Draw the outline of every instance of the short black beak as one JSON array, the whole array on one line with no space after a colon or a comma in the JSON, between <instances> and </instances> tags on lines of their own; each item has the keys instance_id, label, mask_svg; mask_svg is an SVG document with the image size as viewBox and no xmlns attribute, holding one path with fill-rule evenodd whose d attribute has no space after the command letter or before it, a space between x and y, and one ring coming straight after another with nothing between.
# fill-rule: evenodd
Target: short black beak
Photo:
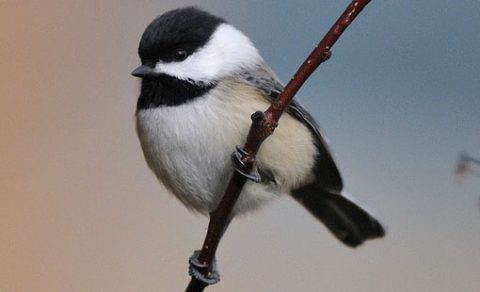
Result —
<instances>
[{"instance_id":1,"label":"short black beak","mask_svg":"<svg viewBox=\"0 0 480 292\"><path fill-rule=\"evenodd\" d=\"M136 77L143 78L154 77L158 75L158 73L154 72L153 68L147 65L142 65L138 67L137 67L131 74Z\"/></svg>"}]
</instances>

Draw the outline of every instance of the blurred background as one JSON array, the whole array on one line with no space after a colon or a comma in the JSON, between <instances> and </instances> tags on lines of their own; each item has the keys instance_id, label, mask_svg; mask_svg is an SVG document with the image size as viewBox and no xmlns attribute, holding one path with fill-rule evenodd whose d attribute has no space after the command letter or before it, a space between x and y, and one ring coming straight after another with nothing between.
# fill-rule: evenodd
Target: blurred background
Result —
<instances>
[{"instance_id":1,"label":"blurred background","mask_svg":"<svg viewBox=\"0 0 480 292\"><path fill-rule=\"evenodd\" d=\"M195 4L223 17L250 36L272 68L286 82L350 1L180 1L120 1L0 0L0 291L183 291L188 282L187 259L202 244L208 220L190 213L160 185L145 163L134 128L134 114L140 82L129 74L139 63L136 50L143 30L154 17L170 9ZM480 152L480 0L399 1L372 1L334 47L332 58L309 79L299 94L304 104L315 116L329 139L349 193L372 210L387 228L387 238L370 242L354 250L344 247L322 226L289 197L280 198L256 214L233 221L216 255L223 280L206 291L480 291L480 177L477 172L458 171L457 164L462 152L479 159Z\"/></svg>"}]
</instances>

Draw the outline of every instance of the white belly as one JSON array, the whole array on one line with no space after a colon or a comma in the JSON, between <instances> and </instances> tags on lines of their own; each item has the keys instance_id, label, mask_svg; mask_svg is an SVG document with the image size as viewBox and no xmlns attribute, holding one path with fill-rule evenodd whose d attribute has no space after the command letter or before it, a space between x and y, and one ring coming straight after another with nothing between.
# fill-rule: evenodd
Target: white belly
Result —
<instances>
[{"instance_id":1,"label":"white belly","mask_svg":"<svg viewBox=\"0 0 480 292\"><path fill-rule=\"evenodd\" d=\"M210 91L209 96L178 106L161 107L137 111L137 130L147 163L157 176L169 190L189 208L205 214L213 210L221 198L232 171L230 156L238 144L243 145L251 123L250 116L255 110L265 110L268 106L268 102L256 97L257 91L243 87L244 96L231 97L228 93L232 88L231 84L225 84ZM280 121L280 125L272 136L266 140L257 156L264 166L272 171L278 183L277 186L247 182L235 207L235 213L242 213L256 208L265 202L283 192L299 186L313 178L310 172L314 162L312 158L316 152L311 135L307 128L286 114Z\"/></svg>"}]
</instances>

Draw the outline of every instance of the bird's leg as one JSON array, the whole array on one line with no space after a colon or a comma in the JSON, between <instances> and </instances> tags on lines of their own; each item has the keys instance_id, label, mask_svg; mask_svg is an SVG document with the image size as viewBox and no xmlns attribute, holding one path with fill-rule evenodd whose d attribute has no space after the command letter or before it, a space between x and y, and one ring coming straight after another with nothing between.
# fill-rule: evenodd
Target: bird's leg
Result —
<instances>
[{"instance_id":1,"label":"bird's leg","mask_svg":"<svg viewBox=\"0 0 480 292\"><path fill-rule=\"evenodd\" d=\"M201 251L197 249L189 259L189 275L198 281L191 281L186 291L198 291L196 290L190 290L196 285L203 287L214 284L220 281L220 277L215 258L215 252L222 237L233 218L233 207L240 193L238 192L236 196L229 196L223 197L216 209L210 215L210 219L206 237ZM231 158L233 162L233 166L236 171L233 175L244 179L241 188L246 178L256 182L260 182L261 178L255 163L255 156L251 155L240 146L236 146L236 151L232 153ZM247 164L254 165L251 172ZM227 195L231 192L227 190ZM234 185L234 188L238 186Z\"/></svg>"},{"instance_id":2,"label":"bird's leg","mask_svg":"<svg viewBox=\"0 0 480 292\"><path fill-rule=\"evenodd\" d=\"M220 276L217 265L215 255L210 265L207 263L202 263L199 259L199 257L201 250L195 250L193 254L189 259L189 275L203 282L208 285L212 285L218 283L220 280ZM231 213L222 231L218 237L218 243L224 234L233 218ZM211 216L209 220L212 220Z\"/></svg>"}]
</instances>

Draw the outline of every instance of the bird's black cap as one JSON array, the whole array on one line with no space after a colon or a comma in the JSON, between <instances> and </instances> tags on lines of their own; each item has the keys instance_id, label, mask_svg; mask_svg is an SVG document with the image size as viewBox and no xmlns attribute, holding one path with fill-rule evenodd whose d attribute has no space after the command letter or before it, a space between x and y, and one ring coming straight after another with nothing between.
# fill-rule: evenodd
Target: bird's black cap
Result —
<instances>
[{"instance_id":1,"label":"bird's black cap","mask_svg":"<svg viewBox=\"0 0 480 292\"><path fill-rule=\"evenodd\" d=\"M226 21L221 18L215 16L196 7L187 7L169 11L155 18L148 26L142 36L138 50L142 63L155 62L159 60L167 61L171 61L172 51L180 47L185 50L189 55L206 44L218 25Z\"/></svg>"}]
</instances>

